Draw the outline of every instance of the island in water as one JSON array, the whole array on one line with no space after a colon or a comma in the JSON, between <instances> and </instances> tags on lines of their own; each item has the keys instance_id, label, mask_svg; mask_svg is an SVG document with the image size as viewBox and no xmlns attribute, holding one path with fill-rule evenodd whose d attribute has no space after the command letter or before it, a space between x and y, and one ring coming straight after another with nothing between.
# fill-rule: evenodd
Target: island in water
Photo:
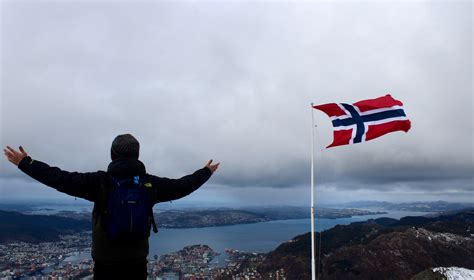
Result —
<instances>
[{"instance_id":1,"label":"island in water","mask_svg":"<svg viewBox=\"0 0 474 280\"><path fill-rule=\"evenodd\" d=\"M241 209L225 208L211 208L207 209L199 208L190 208L175 210L157 211L154 215L158 227L167 228L194 228L223 226L264 222L281 220L300 219L310 219L310 211L309 207L288 206L282 206L280 207L258 207ZM333 208L318 208L316 212L316 218L336 219L357 216L387 214L387 212L365 210L350 208L339 209ZM87 220L91 219L91 212L60 211L54 215L58 216L81 220Z\"/></svg>"}]
</instances>

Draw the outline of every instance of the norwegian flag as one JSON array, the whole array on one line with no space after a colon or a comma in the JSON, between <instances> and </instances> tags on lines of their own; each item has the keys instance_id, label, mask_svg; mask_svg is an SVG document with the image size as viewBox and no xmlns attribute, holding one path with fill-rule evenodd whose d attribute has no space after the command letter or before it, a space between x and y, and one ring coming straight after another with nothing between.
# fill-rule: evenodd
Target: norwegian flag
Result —
<instances>
[{"instance_id":1,"label":"norwegian flag","mask_svg":"<svg viewBox=\"0 0 474 280\"><path fill-rule=\"evenodd\" d=\"M408 132L411 126L410 120L406 116L404 111L402 102L393 98L389 93L385 96L373 99L359 101L353 104L339 103L331 103L313 106L313 108L320 110L327 114L331 119L334 130L334 138L332 143L326 148L344 145L359 143L371 140L391 132L400 131Z\"/></svg>"}]
</instances>

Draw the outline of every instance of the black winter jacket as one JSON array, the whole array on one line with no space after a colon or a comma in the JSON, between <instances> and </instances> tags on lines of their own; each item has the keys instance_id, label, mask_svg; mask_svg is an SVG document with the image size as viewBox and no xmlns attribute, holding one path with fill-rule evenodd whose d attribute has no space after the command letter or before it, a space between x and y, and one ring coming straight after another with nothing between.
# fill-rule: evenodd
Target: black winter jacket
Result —
<instances>
[{"instance_id":1,"label":"black winter jacket","mask_svg":"<svg viewBox=\"0 0 474 280\"><path fill-rule=\"evenodd\" d=\"M103 263L132 262L143 262L147 257L149 248L148 239L119 244L112 242L107 238L102 222L102 200L101 195L103 188L100 184L110 184L110 175L119 178L124 178L132 176L145 176L145 183L152 184L150 188L146 188L152 205L161 202L169 201L181 198L191 193L205 183L213 173L206 167L198 170L192 174L178 179L170 179L147 174L144 164L140 160L130 159L119 159L111 162L108 167L107 172L101 171L84 173L63 171L57 167L51 167L45 163L26 157L19 163L18 168L28 175L42 183L64 193L94 202L94 208L92 216L92 229L93 233L92 250L92 258Z\"/></svg>"}]
</instances>

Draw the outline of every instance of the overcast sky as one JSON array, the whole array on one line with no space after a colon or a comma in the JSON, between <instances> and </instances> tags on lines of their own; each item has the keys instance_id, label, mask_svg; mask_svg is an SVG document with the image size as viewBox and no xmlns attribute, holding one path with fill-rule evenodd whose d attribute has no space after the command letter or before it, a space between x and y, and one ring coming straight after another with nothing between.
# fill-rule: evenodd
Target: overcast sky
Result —
<instances>
[{"instance_id":1,"label":"overcast sky","mask_svg":"<svg viewBox=\"0 0 474 280\"><path fill-rule=\"evenodd\" d=\"M406 112L412 123L412 131L393 133L370 142L323 150L333 140L330 120L322 112L314 111L317 128L316 178L318 203L374 199L394 201L433 200L473 201L474 191L473 135L472 2L329 2L307 3L261 2L117 2L1 1L1 145L23 146L32 157L70 171L105 170L110 160L110 145L116 134L131 133L141 142L141 158L150 174L168 177L180 177L202 167L209 158L221 162L221 168L207 184L187 198L183 202L207 204L211 202L232 205L279 204L308 204L310 191L311 103L345 102L350 103L391 93L395 98L404 102ZM3 158L0 162L0 200L34 198L72 199L31 180Z\"/></svg>"}]
</instances>

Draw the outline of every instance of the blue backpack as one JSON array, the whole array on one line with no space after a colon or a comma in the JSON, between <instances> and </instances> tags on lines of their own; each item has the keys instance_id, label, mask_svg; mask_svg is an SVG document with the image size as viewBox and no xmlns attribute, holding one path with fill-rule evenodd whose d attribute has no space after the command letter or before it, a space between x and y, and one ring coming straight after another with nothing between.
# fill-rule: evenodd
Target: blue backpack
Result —
<instances>
[{"instance_id":1,"label":"blue backpack","mask_svg":"<svg viewBox=\"0 0 474 280\"><path fill-rule=\"evenodd\" d=\"M105 213L104 225L106 233L111 240L142 240L148 238L150 233L150 225L153 225L153 231L157 234L157 229L153 214L152 206L150 202L146 189L144 187L144 177L134 176L133 178L119 179L111 176L112 187L108 193L105 205Z\"/></svg>"}]
</instances>

